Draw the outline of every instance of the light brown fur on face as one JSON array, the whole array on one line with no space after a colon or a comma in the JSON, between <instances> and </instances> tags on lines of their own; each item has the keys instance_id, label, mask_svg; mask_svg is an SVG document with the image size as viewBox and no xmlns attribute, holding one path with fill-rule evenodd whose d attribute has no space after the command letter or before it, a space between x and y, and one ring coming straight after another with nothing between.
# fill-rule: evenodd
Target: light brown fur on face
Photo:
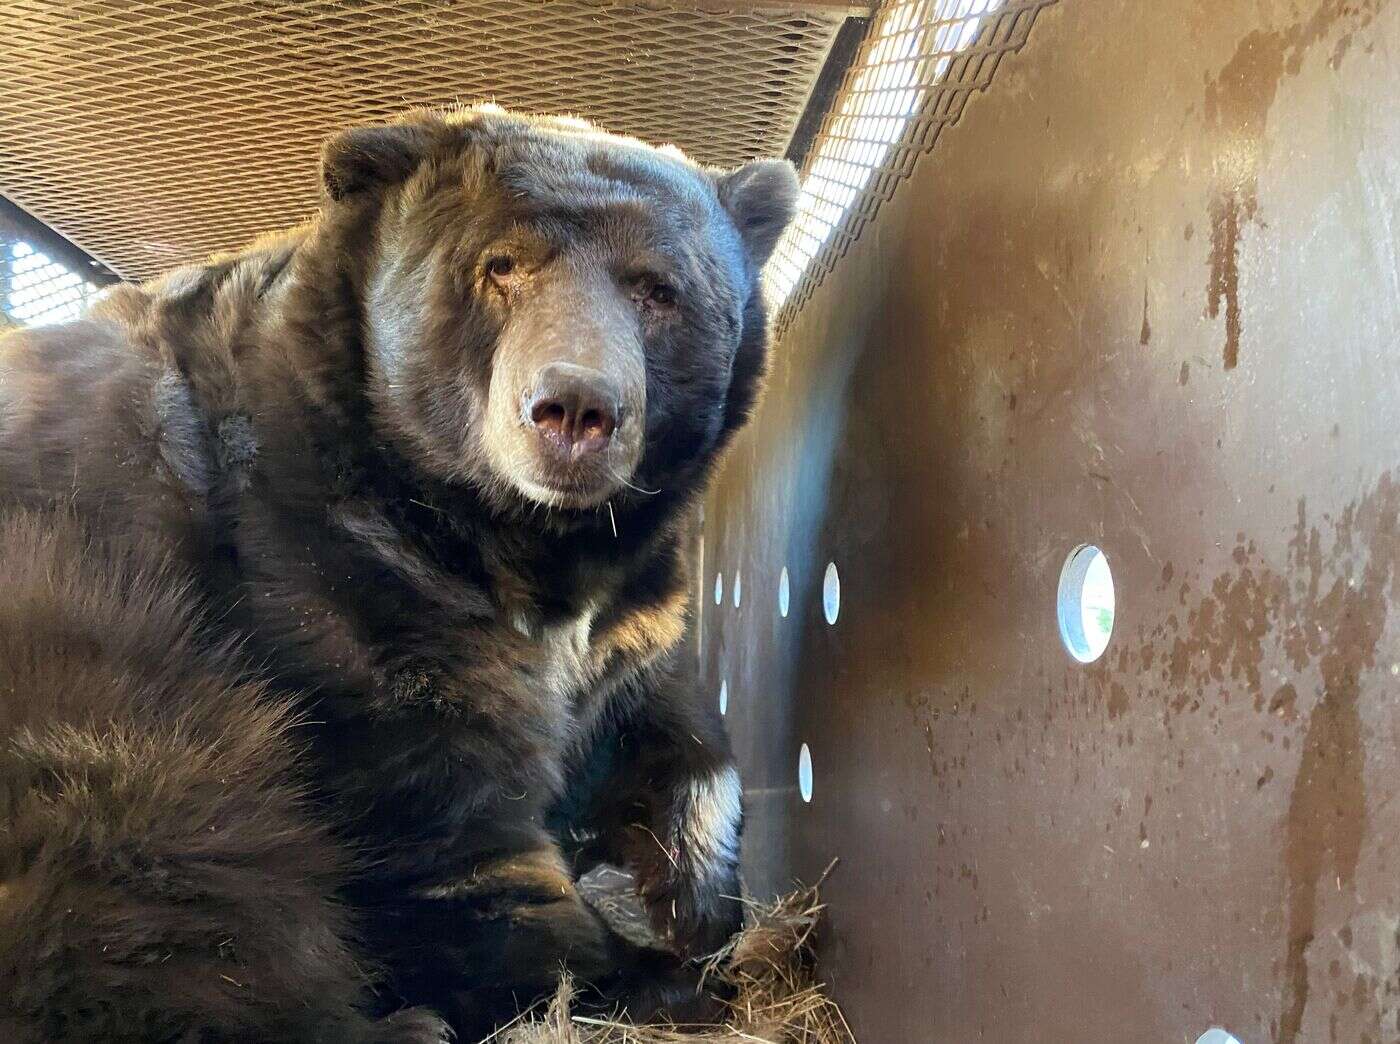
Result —
<instances>
[{"instance_id":1,"label":"light brown fur on face","mask_svg":"<svg viewBox=\"0 0 1400 1044\"><path fill-rule=\"evenodd\" d=\"M591 508L604 502L632 479L644 447L646 407L646 362L644 345L632 302L593 263L556 261L532 271L510 295L509 311L496 350L489 387L484 444L490 465L497 474L505 475L528 498L548 507ZM569 469L555 468L543 457L527 408L535 392L538 376L547 366L560 363L593 372L619 389L617 426L604 453Z\"/></svg>"}]
</instances>

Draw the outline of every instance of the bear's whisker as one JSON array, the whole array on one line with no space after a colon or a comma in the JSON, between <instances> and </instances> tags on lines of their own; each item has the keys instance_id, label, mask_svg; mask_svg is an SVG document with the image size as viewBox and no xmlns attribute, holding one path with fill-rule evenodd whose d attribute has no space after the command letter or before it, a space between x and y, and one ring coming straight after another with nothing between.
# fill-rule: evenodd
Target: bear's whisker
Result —
<instances>
[{"instance_id":1,"label":"bear's whisker","mask_svg":"<svg viewBox=\"0 0 1400 1044\"><path fill-rule=\"evenodd\" d=\"M662 492L660 489L654 490L648 490L634 484L615 471L609 468L611 474L614 479L627 488L639 493L650 496L658 495Z\"/></svg>"}]
</instances>

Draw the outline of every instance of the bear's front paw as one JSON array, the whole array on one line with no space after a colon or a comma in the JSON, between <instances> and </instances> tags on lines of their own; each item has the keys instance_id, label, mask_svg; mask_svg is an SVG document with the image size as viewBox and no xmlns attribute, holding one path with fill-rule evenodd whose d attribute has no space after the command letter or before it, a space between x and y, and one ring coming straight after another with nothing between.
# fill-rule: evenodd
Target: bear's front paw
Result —
<instances>
[{"instance_id":1,"label":"bear's front paw","mask_svg":"<svg viewBox=\"0 0 1400 1044\"><path fill-rule=\"evenodd\" d=\"M639 891L647 906L654 926L681 954L692 957L705 956L719 949L740 926L742 915L738 881L739 843L742 816L741 785L734 766L723 766L707 776L695 778L680 787L670 807L668 820L648 839L655 848L637 869Z\"/></svg>"},{"instance_id":2,"label":"bear's front paw","mask_svg":"<svg viewBox=\"0 0 1400 1044\"><path fill-rule=\"evenodd\" d=\"M449 1044L453 1038L452 1032L446 1023L434 1013L422 1007L403 1010L377 1023L372 1038L374 1044Z\"/></svg>"}]
</instances>

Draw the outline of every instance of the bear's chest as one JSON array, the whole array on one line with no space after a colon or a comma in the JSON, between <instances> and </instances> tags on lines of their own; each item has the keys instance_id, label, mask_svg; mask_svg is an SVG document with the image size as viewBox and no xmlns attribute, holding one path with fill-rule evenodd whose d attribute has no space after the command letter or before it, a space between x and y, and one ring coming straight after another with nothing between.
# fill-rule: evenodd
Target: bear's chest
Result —
<instances>
[{"instance_id":1,"label":"bear's chest","mask_svg":"<svg viewBox=\"0 0 1400 1044\"><path fill-rule=\"evenodd\" d=\"M549 620L531 619L519 612L512 613L509 625L514 643L528 666L528 681L545 701L566 713L571 712L582 700L586 692L597 679L598 661L592 631L598 610L596 605L590 603L565 616Z\"/></svg>"}]
</instances>

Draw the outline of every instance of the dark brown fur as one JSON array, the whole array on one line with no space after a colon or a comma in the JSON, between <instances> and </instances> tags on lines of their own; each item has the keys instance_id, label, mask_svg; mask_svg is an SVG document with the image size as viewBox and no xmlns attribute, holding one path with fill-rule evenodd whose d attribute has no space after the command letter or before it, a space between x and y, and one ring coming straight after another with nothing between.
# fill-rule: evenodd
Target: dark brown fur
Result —
<instances>
[{"instance_id":1,"label":"dark brown fur","mask_svg":"<svg viewBox=\"0 0 1400 1044\"><path fill-rule=\"evenodd\" d=\"M0 837L0 1024L20 1040L434 1040L439 1028L414 1005L439 1011L469 1040L550 989L562 965L592 987L593 1002L647 1012L678 999L695 980L678 959L637 950L609 931L574 890L575 874L601 858L633 866L656 922L684 958L718 945L737 923L737 779L712 701L695 698L673 663L686 616L685 536L696 498L729 436L746 419L765 367L766 333L757 273L794 205L791 169L760 163L720 177L640 146L562 124L474 111L346 133L326 147L326 206L307 229L142 288L119 288L83 322L13 335L0 346L0 488L10 512L0 538L4 832ZM626 411L602 464L548 489L516 404L538 366L560 357L618 375ZM506 249L520 260L510 281L482 274L483 258ZM675 303L647 289L662 280L679 288Z\"/></svg>"},{"instance_id":2,"label":"dark brown fur","mask_svg":"<svg viewBox=\"0 0 1400 1044\"><path fill-rule=\"evenodd\" d=\"M290 705L253 682L238 650L213 640L185 577L158 545L94 539L68 511L10 514L0 526L0 693L0 727L9 739L0 754L4 831L0 854L0 1034L6 1041L303 1040L311 1041L430 1040L438 1035L433 1018L414 1014L377 1027L357 1013L369 978L350 946L350 919L335 893L347 879L349 858L310 805L297 759L306 737Z\"/></svg>"}]
</instances>

